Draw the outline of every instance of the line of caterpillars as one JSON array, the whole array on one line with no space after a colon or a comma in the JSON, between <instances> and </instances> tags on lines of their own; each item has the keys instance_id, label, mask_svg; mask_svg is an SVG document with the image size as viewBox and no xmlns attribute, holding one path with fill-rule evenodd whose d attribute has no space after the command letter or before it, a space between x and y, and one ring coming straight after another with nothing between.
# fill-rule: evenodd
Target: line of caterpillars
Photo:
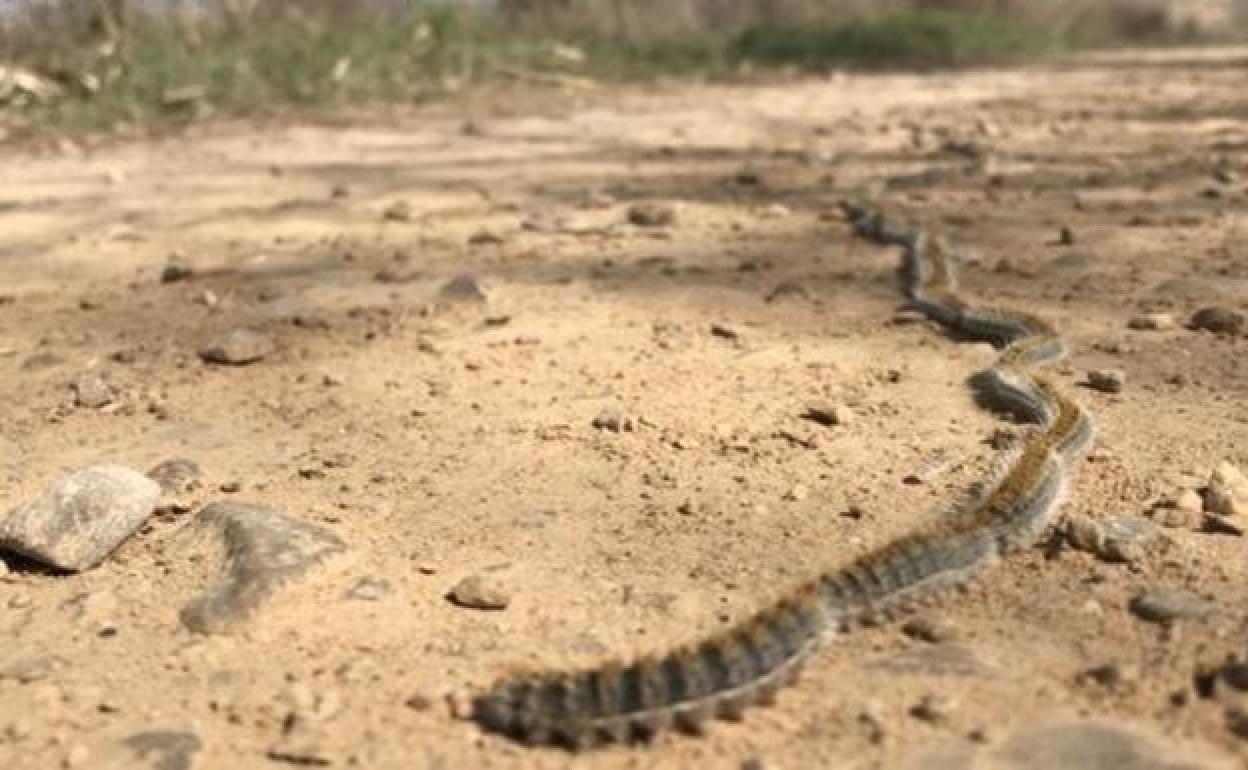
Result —
<instances>
[{"instance_id":1,"label":"line of caterpillars","mask_svg":"<svg viewBox=\"0 0 1248 770\"><path fill-rule=\"evenodd\" d=\"M1005 551L1033 541L1047 525L1066 487L1068 471L1093 440L1093 424L1085 411L1051 382L1031 374L1028 367L1058 358L1065 348L1051 325L1032 315L999 308L978 308L956 294L955 269L947 248L919 231L908 231L887 223L878 213L852 204L843 205L857 235L883 245L901 245L903 285L913 305L958 336L990 341L1004 349L995 364L972 378L979 403L1037 425L987 492L937 524L912 533L810 581L747 620L720 634L659 656L582 670L527 673L510 676L473 701L473 717L481 726L530 745L557 743L577 751L610 742L645 740L669 726L699 733L709 718L739 719L748 706L771 701L778 688L795 679L802 664L823 638L857 621L881 619L967 580Z\"/></svg>"}]
</instances>

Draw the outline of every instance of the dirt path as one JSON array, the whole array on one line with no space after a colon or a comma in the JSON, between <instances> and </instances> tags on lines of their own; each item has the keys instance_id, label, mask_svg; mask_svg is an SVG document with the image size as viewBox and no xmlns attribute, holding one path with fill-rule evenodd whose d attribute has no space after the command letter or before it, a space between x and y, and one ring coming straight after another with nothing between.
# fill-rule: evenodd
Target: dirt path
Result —
<instances>
[{"instance_id":1,"label":"dirt path","mask_svg":"<svg viewBox=\"0 0 1248 770\"><path fill-rule=\"evenodd\" d=\"M94 571L55 576L13 559L0 572L0 768L129 767L259 768L304 763L367 768L730 768L1067 768L1083 744L1132 768L1243 767L1248 749L1198 675L1246 650L1248 563L1244 537L1202 530L1200 514L1157 507L1201 486L1224 459L1248 471L1248 336L1190 331L1181 324L1204 305L1248 310L1248 53L1224 50L1198 59L1186 52L1025 71L919 77L839 77L780 86L668 88L658 93L590 93L535 111L532 93L478 106L283 128L204 127L173 141L0 158L0 509L18 504L66 470L106 460L144 469L176 456L198 462L204 478ZM453 717L445 695L475 692L512 667L584 665L665 648L727 625L799 580L899 534L955 497L992 459L986 439L1005 424L974 408L964 380L995 354L896 315L895 254L852 239L833 203L859 190L967 245L966 290L1058 320L1077 351L1058 371L1098 419L1101 436L1061 514L1156 526L1117 563L1055 541L1009 559L981 583L920 613L935 630L890 624L834 639L775 704L693 736L581 756L519 747ZM181 627L177 612L216 572L212 559L190 559L175 535L204 503L221 498L274 506L337 532L351 552L288 591L236 634L200 637ZM1187 590L1217 605L1213 619L1156 625L1127 611L1132 596L1155 587ZM196 354L215 334L244 325L273 336L277 351L246 367L207 365ZM498 582L510 603L500 612L458 607L445 595L474 573ZM438 287L465 271L480 277L486 303L440 300ZM800 417L814 399L842 406L849 423L825 428ZM1121 394L1077 387L1094 368L1126 372ZM76 406L75 382L102 376L112 403ZM1160 332L1127 328L1144 312L1171 313L1180 325ZM191 279L164 283L160 273L175 252L195 271ZM593 427L600 416L632 423L620 433Z\"/></svg>"}]
</instances>

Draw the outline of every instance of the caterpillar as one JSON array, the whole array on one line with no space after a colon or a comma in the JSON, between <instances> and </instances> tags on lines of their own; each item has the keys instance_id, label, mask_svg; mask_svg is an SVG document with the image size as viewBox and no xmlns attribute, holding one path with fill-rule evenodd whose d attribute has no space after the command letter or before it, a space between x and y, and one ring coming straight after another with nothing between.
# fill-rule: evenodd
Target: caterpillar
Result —
<instances>
[{"instance_id":1,"label":"caterpillar","mask_svg":"<svg viewBox=\"0 0 1248 770\"><path fill-rule=\"evenodd\" d=\"M1031 372L1032 367L1056 360L1067 352L1062 338L1048 321L1031 314L998 307L978 306L958 294L954 261L948 245L920 230L909 230L887 221L879 212L847 201L841 205L857 236L882 245L902 247L901 275L905 295L915 308L959 337L990 342L1002 351L992 366L970 378L978 402L986 408L1004 412L1034 427L999 473L985 484L985 491L937 523L921 527L838 568L816 576L729 630L659 655L578 670L517 673L507 677L473 700L472 717L483 727L529 745L558 744L577 751L612 742L647 740L670 726L696 734L710 718L740 719L746 707L771 701L779 688L797 679L803 663L825 639L857 622L887 618L924 599L967 581L1008 551L1032 543L1045 529L1065 493L1071 470L1094 440L1095 428L1091 416L1056 384Z\"/></svg>"}]
</instances>

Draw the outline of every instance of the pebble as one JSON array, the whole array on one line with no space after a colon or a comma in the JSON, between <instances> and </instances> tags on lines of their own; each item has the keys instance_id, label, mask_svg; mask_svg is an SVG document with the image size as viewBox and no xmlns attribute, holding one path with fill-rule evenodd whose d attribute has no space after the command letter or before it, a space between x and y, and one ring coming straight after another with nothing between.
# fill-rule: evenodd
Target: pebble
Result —
<instances>
[{"instance_id":1,"label":"pebble","mask_svg":"<svg viewBox=\"0 0 1248 770\"><path fill-rule=\"evenodd\" d=\"M32 657L21 658L0 668L0 680L10 679L24 685L44 680L52 676L65 667L65 662L60 658L50 655L40 655Z\"/></svg>"},{"instance_id":2,"label":"pebble","mask_svg":"<svg viewBox=\"0 0 1248 770\"><path fill-rule=\"evenodd\" d=\"M853 420L853 412L848 406L839 403L821 402L811 402L806 405L801 417L825 426L844 426L850 424Z\"/></svg>"},{"instance_id":3,"label":"pebble","mask_svg":"<svg viewBox=\"0 0 1248 770\"><path fill-rule=\"evenodd\" d=\"M1209 306L1200 309L1191 316L1188 324L1189 328L1217 333L1238 334L1245 326L1245 315L1224 307L1216 306Z\"/></svg>"},{"instance_id":4,"label":"pebble","mask_svg":"<svg viewBox=\"0 0 1248 770\"><path fill-rule=\"evenodd\" d=\"M470 273L463 273L453 277L439 288L438 295L441 299L453 302L483 303L487 301L487 297L477 277Z\"/></svg>"},{"instance_id":5,"label":"pebble","mask_svg":"<svg viewBox=\"0 0 1248 770\"><path fill-rule=\"evenodd\" d=\"M132 733L125 738L123 743L133 754L135 759L146 764L153 770L191 770L194 760L194 755L203 748L203 741L195 732L172 730L147 730Z\"/></svg>"},{"instance_id":6,"label":"pebble","mask_svg":"<svg viewBox=\"0 0 1248 770\"><path fill-rule=\"evenodd\" d=\"M911 716L934 725L944 724L948 722L954 710L954 702L949 696L926 694L910 710Z\"/></svg>"},{"instance_id":7,"label":"pebble","mask_svg":"<svg viewBox=\"0 0 1248 770\"><path fill-rule=\"evenodd\" d=\"M1123 389L1125 382L1125 374L1122 370L1112 369L1105 369L1101 370L1090 370L1087 374L1087 385L1096 390L1107 393L1120 393Z\"/></svg>"},{"instance_id":8,"label":"pebble","mask_svg":"<svg viewBox=\"0 0 1248 770\"><path fill-rule=\"evenodd\" d=\"M76 407L93 409L105 406L113 402L117 396L114 390L103 377L96 373L88 373L79 377L73 384L73 389L75 393L75 403Z\"/></svg>"},{"instance_id":9,"label":"pebble","mask_svg":"<svg viewBox=\"0 0 1248 770\"><path fill-rule=\"evenodd\" d=\"M383 267L374 274L374 280L379 283L388 284L401 284L413 282L423 277L424 273L419 267L406 260L401 260L393 264Z\"/></svg>"},{"instance_id":10,"label":"pebble","mask_svg":"<svg viewBox=\"0 0 1248 770\"><path fill-rule=\"evenodd\" d=\"M344 598L351 600L364 601L380 601L393 593L393 588L387 580L365 576L358 579L345 591Z\"/></svg>"},{"instance_id":11,"label":"pebble","mask_svg":"<svg viewBox=\"0 0 1248 770\"><path fill-rule=\"evenodd\" d=\"M502 610L508 606L511 598L508 590L501 580L491 575L476 574L465 578L458 583L448 592L447 597L452 603L465 608L485 610Z\"/></svg>"},{"instance_id":12,"label":"pebble","mask_svg":"<svg viewBox=\"0 0 1248 770\"><path fill-rule=\"evenodd\" d=\"M194 275L194 271L192 267L183 255L175 253L169 256L164 267L161 272L161 282L166 284L190 280Z\"/></svg>"},{"instance_id":13,"label":"pebble","mask_svg":"<svg viewBox=\"0 0 1248 770\"><path fill-rule=\"evenodd\" d=\"M170 497L185 495L199 488L202 475L201 467L192 460L185 458L172 458L161 462L149 470L146 475L151 479L159 484L163 494Z\"/></svg>"},{"instance_id":14,"label":"pebble","mask_svg":"<svg viewBox=\"0 0 1248 770\"><path fill-rule=\"evenodd\" d=\"M710 326L710 333L714 336L735 342L741 340L741 333L736 329L727 325L719 323L712 323Z\"/></svg>"},{"instance_id":15,"label":"pebble","mask_svg":"<svg viewBox=\"0 0 1248 770\"><path fill-rule=\"evenodd\" d=\"M1168 313L1150 313L1132 317L1128 322L1127 327L1134 330L1161 331L1170 330L1177 327L1177 322L1173 315Z\"/></svg>"},{"instance_id":16,"label":"pebble","mask_svg":"<svg viewBox=\"0 0 1248 770\"><path fill-rule=\"evenodd\" d=\"M799 283L791 281L785 281L776 285L765 297L765 301L770 303L782 300L798 300L811 301L813 298L811 292L803 285Z\"/></svg>"},{"instance_id":17,"label":"pebble","mask_svg":"<svg viewBox=\"0 0 1248 770\"><path fill-rule=\"evenodd\" d=\"M1138 680L1139 672L1133 668L1113 661L1084 670L1077 675L1076 681L1082 683L1091 682L1111 690L1116 690L1134 683Z\"/></svg>"},{"instance_id":18,"label":"pebble","mask_svg":"<svg viewBox=\"0 0 1248 770\"><path fill-rule=\"evenodd\" d=\"M223 334L213 340L199 352L200 358L206 362L211 363L234 365L243 365L261 360L276 350L276 343L270 335L246 328L237 328Z\"/></svg>"},{"instance_id":19,"label":"pebble","mask_svg":"<svg viewBox=\"0 0 1248 770\"><path fill-rule=\"evenodd\" d=\"M988 751L985 757L968 757L953 767L1008 768L1012 770L1070 770L1077 768L1104 770L1212 770L1236 766L1209 748L1186 744L1172 737L1145 731L1137 726L1100 719L1046 721L1018 732Z\"/></svg>"},{"instance_id":20,"label":"pebble","mask_svg":"<svg viewBox=\"0 0 1248 770\"><path fill-rule=\"evenodd\" d=\"M641 202L629 206L626 215L628 222L638 227L660 227L673 225L675 218L675 209L672 205L650 202Z\"/></svg>"},{"instance_id":21,"label":"pebble","mask_svg":"<svg viewBox=\"0 0 1248 770\"><path fill-rule=\"evenodd\" d=\"M954 641L958 636L958 631L955 625L945 620L928 616L917 616L906 621L901 628L902 632L911 638L933 644L939 644Z\"/></svg>"},{"instance_id":22,"label":"pebble","mask_svg":"<svg viewBox=\"0 0 1248 770\"><path fill-rule=\"evenodd\" d=\"M151 514L160 496L160 485L136 471L119 465L101 465L78 470L53 482L37 497L12 509L0 519L0 548L11 550L57 569L79 571L97 566Z\"/></svg>"},{"instance_id":23,"label":"pebble","mask_svg":"<svg viewBox=\"0 0 1248 770\"><path fill-rule=\"evenodd\" d=\"M228 554L224 575L208 592L187 604L179 614L187 629L201 633L225 633L258 614L261 608L283 585L303 577L314 567L347 550L345 542L330 530L263 506L223 501L208 504L195 516L194 535L210 533L222 541Z\"/></svg>"},{"instance_id":24,"label":"pebble","mask_svg":"<svg viewBox=\"0 0 1248 770\"><path fill-rule=\"evenodd\" d=\"M634 421L619 409L614 407L607 407L592 419L591 425L594 429L609 431L615 433L634 431Z\"/></svg>"},{"instance_id":25,"label":"pebble","mask_svg":"<svg viewBox=\"0 0 1248 770\"><path fill-rule=\"evenodd\" d=\"M1211 602L1187 591L1170 589L1158 589L1140 593L1130 601L1129 606L1132 612L1142 619L1150 622L1165 623L1182 620L1205 620L1218 614L1218 608Z\"/></svg>"},{"instance_id":26,"label":"pebble","mask_svg":"<svg viewBox=\"0 0 1248 770\"><path fill-rule=\"evenodd\" d=\"M1068 246L1074 245L1076 241L1074 230L1068 226L1062 225L1059 230L1058 241L1059 245Z\"/></svg>"},{"instance_id":27,"label":"pebble","mask_svg":"<svg viewBox=\"0 0 1248 770\"><path fill-rule=\"evenodd\" d=\"M1203 506L1206 511L1219 519L1228 526L1242 530L1248 525L1248 480L1231 462L1223 462L1214 469L1204 495Z\"/></svg>"},{"instance_id":28,"label":"pebble","mask_svg":"<svg viewBox=\"0 0 1248 770\"><path fill-rule=\"evenodd\" d=\"M402 200L390 204L383 210L381 216L383 221L392 222L411 222L415 216L414 210L410 202Z\"/></svg>"},{"instance_id":29,"label":"pebble","mask_svg":"<svg viewBox=\"0 0 1248 770\"><path fill-rule=\"evenodd\" d=\"M1145 519L1134 517L1112 517L1102 520L1079 514L1073 514L1067 517L1065 532L1068 541L1074 548L1092 553L1105 561L1127 563L1138 561L1144 549L1160 535L1155 525Z\"/></svg>"}]
</instances>

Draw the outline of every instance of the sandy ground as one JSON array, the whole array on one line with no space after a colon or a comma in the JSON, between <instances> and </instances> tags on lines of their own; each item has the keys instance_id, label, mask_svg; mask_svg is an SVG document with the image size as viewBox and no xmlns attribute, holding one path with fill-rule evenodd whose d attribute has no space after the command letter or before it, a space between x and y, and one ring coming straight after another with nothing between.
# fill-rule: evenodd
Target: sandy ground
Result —
<instances>
[{"instance_id":1,"label":"sandy ground","mask_svg":"<svg viewBox=\"0 0 1248 770\"><path fill-rule=\"evenodd\" d=\"M1026 766L1010 737L1054 720L1105 717L1157 735L1190 763L1122 767L1238 767L1248 760L1248 743L1228 729L1222 706L1200 692L1199 673L1244 650L1248 570L1244 537L1202 531L1199 516L1176 517L1129 563L1112 563L1054 541L1011 557L975 586L920 613L945 629L936 645L887 624L833 639L773 706L691 736L583 755L517 746L455 717L447 697L475 692L515 667L576 666L663 649L724 627L800 580L896 536L955 497L992 458L986 439L1004 423L974 407L964 381L994 353L897 316L896 253L853 240L834 202L860 191L966 245L966 291L1057 319L1076 350L1057 375L1097 417L1101 436L1061 514L1160 520L1154 505L1200 486L1223 459L1248 470L1248 338L1185 330L1135 331L1126 324L1141 312L1170 312L1181 322L1202 305L1248 308L1248 51L1110 57L1049 68L932 76L842 76L777 85L501 94L456 105L278 127L211 123L161 142L6 149L0 163L0 493L8 508L67 470L106 460L143 469L182 456L203 467L201 486L156 516L98 569L64 577L11 558L0 583L0 758L0 768L183 767L155 751L138 763L133 735L164 730L194 734L190 768L266 768L301 763L368 768L874 768ZM181 628L177 610L214 578L217 564L187 557L176 535L205 501L266 503L334 530L351 552L291 588L238 634L203 637ZM1213 620L1157 626L1128 612L1130 597L1155 586L1191 590L1220 608ZM244 325L273 335L278 351L247 367L208 365L195 354L215 334ZM510 601L501 612L456 607L446 593L474 573L498 582ZM464 271L480 277L486 304L440 302L437 288ZM117 393L104 408L75 407L74 381L99 373ZM800 417L812 399L847 406L850 423L824 428ZM1080 387L1089 369L1123 369L1120 395ZM672 223L631 225L630 205L671 206ZM191 280L162 284L160 272L173 253L194 267ZM594 417L614 410L633 430L597 430ZM1107 664L1118 669L1101 683L1080 673ZM291 746L291 718L311 727ZM911 713L928 696L937 714Z\"/></svg>"}]
</instances>

